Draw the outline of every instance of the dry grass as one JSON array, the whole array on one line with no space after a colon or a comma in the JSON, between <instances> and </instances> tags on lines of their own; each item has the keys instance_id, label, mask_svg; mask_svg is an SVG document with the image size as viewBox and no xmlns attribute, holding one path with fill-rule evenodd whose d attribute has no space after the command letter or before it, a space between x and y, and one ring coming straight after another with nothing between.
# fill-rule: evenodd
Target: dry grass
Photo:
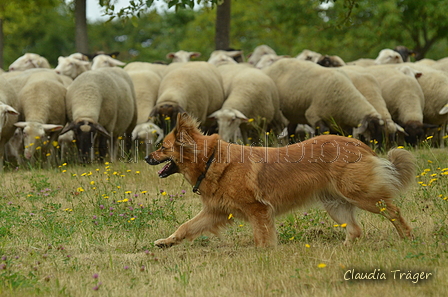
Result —
<instances>
[{"instance_id":1,"label":"dry grass","mask_svg":"<svg viewBox=\"0 0 448 297\"><path fill-rule=\"evenodd\" d=\"M391 223L377 215L360 212L359 217L365 235L351 247L343 247L344 229L333 222L322 209L315 208L299 210L277 219L280 242L276 249L257 249L253 246L251 229L246 222L237 221L223 233L222 238L203 236L195 241L165 250L154 248L152 241L170 235L179 224L195 215L201 208L199 200L179 174L160 180L155 173L160 166L153 167L141 162L131 164L121 163L83 167L67 165L47 170L22 170L7 172L1 175L0 212L0 296L313 296L448 296L448 233L446 217L448 206L448 170L448 150L424 149L415 152L418 159L418 184L404 197L397 199L404 215L414 230L415 238L411 241L400 241ZM345 280L351 269L362 273L384 272L387 280ZM397 271L395 280L392 270L408 271L433 273L428 280L401 280Z\"/></svg>"}]
</instances>

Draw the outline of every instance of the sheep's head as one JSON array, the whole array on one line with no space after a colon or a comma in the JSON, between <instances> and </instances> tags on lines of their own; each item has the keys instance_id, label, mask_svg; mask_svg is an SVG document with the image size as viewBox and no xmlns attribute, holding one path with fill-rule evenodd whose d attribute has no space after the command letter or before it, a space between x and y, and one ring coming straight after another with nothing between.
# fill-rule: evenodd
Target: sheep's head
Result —
<instances>
[{"instance_id":1,"label":"sheep's head","mask_svg":"<svg viewBox=\"0 0 448 297\"><path fill-rule=\"evenodd\" d=\"M9 71L23 71L28 69L37 68L41 67L42 62L40 61L43 59L40 55L32 53L26 53L13 62L9 67Z\"/></svg>"},{"instance_id":2,"label":"sheep's head","mask_svg":"<svg viewBox=\"0 0 448 297\"><path fill-rule=\"evenodd\" d=\"M84 71L90 69L90 62L81 60L71 57L59 57L58 60L58 64L55 70L57 74L60 74L68 76L74 79L80 74Z\"/></svg>"},{"instance_id":3,"label":"sheep's head","mask_svg":"<svg viewBox=\"0 0 448 297\"><path fill-rule=\"evenodd\" d=\"M100 68L113 67L120 66L124 66L126 63L123 62L113 58L112 57L108 55L101 54L96 56L95 56L92 61L92 67L91 65L92 70L94 70Z\"/></svg>"},{"instance_id":4,"label":"sheep's head","mask_svg":"<svg viewBox=\"0 0 448 297\"><path fill-rule=\"evenodd\" d=\"M242 54L242 52L240 51L231 51L217 50L211 53L211 55L207 62L215 65L228 64L237 64L237 63L234 59L234 57Z\"/></svg>"},{"instance_id":5,"label":"sheep's head","mask_svg":"<svg viewBox=\"0 0 448 297\"><path fill-rule=\"evenodd\" d=\"M31 159L34 154L37 150L41 150L43 146L49 145L49 139L48 135L53 132L60 131L63 127L62 125L44 124L36 122L18 122L13 125L23 130L24 153L25 159Z\"/></svg>"},{"instance_id":6,"label":"sheep's head","mask_svg":"<svg viewBox=\"0 0 448 297\"><path fill-rule=\"evenodd\" d=\"M208 118L213 118L217 120L218 126L218 133L224 141L234 141L236 133L237 133L241 123L247 121L248 119L243 113L238 110L234 109L221 109L211 114Z\"/></svg>"},{"instance_id":7,"label":"sheep's head","mask_svg":"<svg viewBox=\"0 0 448 297\"><path fill-rule=\"evenodd\" d=\"M78 120L80 121L70 123L61 131L60 135L63 135L69 131L73 131L80 158L83 163L88 163L92 158L91 153L95 150L93 150L96 139L98 136L98 147L100 158L101 159L105 157L107 153L108 148L107 141L111 136L107 130L103 126L98 123L94 123L88 120Z\"/></svg>"},{"instance_id":8,"label":"sheep's head","mask_svg":"<svg viewBox=\"0 0 448 297\"><path fill-rule=\"evenodd\" d=\"M173 103L166 103L164 104L158 105L154 107L149 116L151 118L153 118L153 121L158 124L158 125L163 131L166 136L176 124L177 115L186 111L177 104Z\"/></svg>"},{"instance_id":9,"label":"sheep's head","mask_svg":"<svg viewBox=\"0 0 448 297\"><path fill-rule=\"evenodd\" d=\"M377 144L377 146L381 148L383 144L384 138L386 134L386 127L384 122L381 118L380 116L370 115L364 118L359 128L358 134L359 133L365 135L369 140Z\"/></svg>"},{"instance_id":10,"label":"sheep's head","mask_svg":"<svg viewBox=\"0 0 448 297\"><path fill-rule=\"evenodd\" d=\"M405 136L404 137L406 142L413 146L416 146L419 142L424 141L429 130L438 128L438 126L419 122L417 121L410 121L403 125L403 127L405 132Z\"/></svg>"},{"instance_id":11,"label":"sheep's head","mask_svg":"<svg viewBox=\"0 0 448 297\"><path fill-rule=\"evenodd\" d=\"M403 60L400 54L397 52L393 50L389 49L384 49L380 51L380 52L374 63L377 64L392 64L403 63Z\"/></svg>"},{"instance_id":12,"label":"sheep's head","mask_svg":"<svg viewBox=\"0 0 448 297\"><path fill-rule=\"evenodd\" d=\"M191 58L196 58L201 56L201 53L197 52L190 52L181 50L177 52L171 52L166 55L166 56L168 59L172 59L172 62L186 62L190 61Z\"/></svg>"}]
</instances>

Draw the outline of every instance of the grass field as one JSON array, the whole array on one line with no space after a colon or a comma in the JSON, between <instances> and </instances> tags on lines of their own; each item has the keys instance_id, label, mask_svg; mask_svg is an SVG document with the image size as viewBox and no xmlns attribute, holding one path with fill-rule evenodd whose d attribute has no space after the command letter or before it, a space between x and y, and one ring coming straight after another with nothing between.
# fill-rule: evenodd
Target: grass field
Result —
<instances>
[{"instance_id":1,"label":"grass field","mask_svg":"<svg viewBox=\"0 0 448 297\"><path fill-rule=\"evenodd\" d=\"M54 169L9 170L0 176L2 186L0 190L0 296L385 296L448 296L448 228L447 224L448 196L448 149L421 148L415 152L418 162L418 173L414 187L396 201L414 231L414 240L400 240L392 224L381 216L363 212L357 214L365 235L349 248L342 244L345 236L343 227L337 225L319 208L301 209L277 218L278 247L270 249L255 249L251 229L246 222L236 220L219 238L205 235L194 241L164 250L153 247L153 241L168 236L182 223L196 214L201 208L200 201L180 175L174 175L161 180L156 173L160 166L149 166L143 161L135 163L120 163L83 166L66 164ZM359 277L375 278L361 281Z\"/></svg>"}]
</instances>

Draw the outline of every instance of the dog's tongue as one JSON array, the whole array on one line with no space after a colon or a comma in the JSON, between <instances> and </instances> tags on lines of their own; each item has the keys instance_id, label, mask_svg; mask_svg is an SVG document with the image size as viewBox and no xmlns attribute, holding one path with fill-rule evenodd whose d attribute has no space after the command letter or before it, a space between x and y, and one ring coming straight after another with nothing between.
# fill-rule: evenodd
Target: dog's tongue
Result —
<instances>
[{"instance_id":1,"label":"dog's tongue","mask_svg":"<svg viewBox=\"0 0 448 297\"><path fill-rule=\"evenodd\" d=\"M159 169L158 174L159 176L163 174L165 170L166 171L168 169L171 164L171 162L168 162L168 163L164 165L164 166L160 171Z\"/></svg>"}]
</instances>

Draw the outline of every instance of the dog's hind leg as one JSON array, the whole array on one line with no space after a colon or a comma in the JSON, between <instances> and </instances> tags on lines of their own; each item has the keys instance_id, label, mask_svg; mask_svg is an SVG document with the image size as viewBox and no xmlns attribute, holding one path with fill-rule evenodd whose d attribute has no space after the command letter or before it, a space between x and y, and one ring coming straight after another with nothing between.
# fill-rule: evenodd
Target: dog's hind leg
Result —
<instances>
[{"instance_id":1,"label":"dog's hind leg","mask_svg":"<svg viewBox=\"0 0 448 297\"><path fill-rule=\"evenodd\" d=\"M230 222L226 214L222 213L215 212L204 208L200 213L190 220L181 225L174 233L167 238L158 240L154 242L155 246L162 248L167 248L177 244L181 243L184 239L193 240L200 235L206 232L210 232L219 235L219 229Z\"/></svg>"},{"instance_id":2,"label":"dog's hind leg","mask_svg":"<svg viewBox=\"0 0 448 297\"><path fill-rule=\"evenodd\" d=\"M277 242L277 236L274 221L274 216L273 211L271 206L259 203L261 204L257 204L251 205L245 209L245 214L253 228L254 239L256 247L271 247L276 246Z\"/></svg>"},{"instance_id":3,"label":"dog's hind leg","mask_svg":"<svg viewBox=\"0 0 448 297\"><path fill-rule=\"evenodd\" d=\"M342 197L335 195L328 194L326 195L322 195L320 199L331 218L341 225L345 224L346 238L344 242L345 245L349 245L353 240L361 236L362 232L361 228L356 221L355 216L356 206L352 204L347 201Z\"/></svg>"},{"instance_id":4,"label":"dog's hind leg","mask_svg":"<svg viewBox=\"0 0 448 297\"><path fill-rule=\"evenodd\" d=\"M355 203L359 208L375 213L380 214L387 218L395 227L398 233L401 238L412 238L412 230L401 215L400 210L396 205L392 203L391 198L387 199L382 199L378 201L370 200L367 204L365 200L360 203Z\"/></svg>"}]
</instances>

